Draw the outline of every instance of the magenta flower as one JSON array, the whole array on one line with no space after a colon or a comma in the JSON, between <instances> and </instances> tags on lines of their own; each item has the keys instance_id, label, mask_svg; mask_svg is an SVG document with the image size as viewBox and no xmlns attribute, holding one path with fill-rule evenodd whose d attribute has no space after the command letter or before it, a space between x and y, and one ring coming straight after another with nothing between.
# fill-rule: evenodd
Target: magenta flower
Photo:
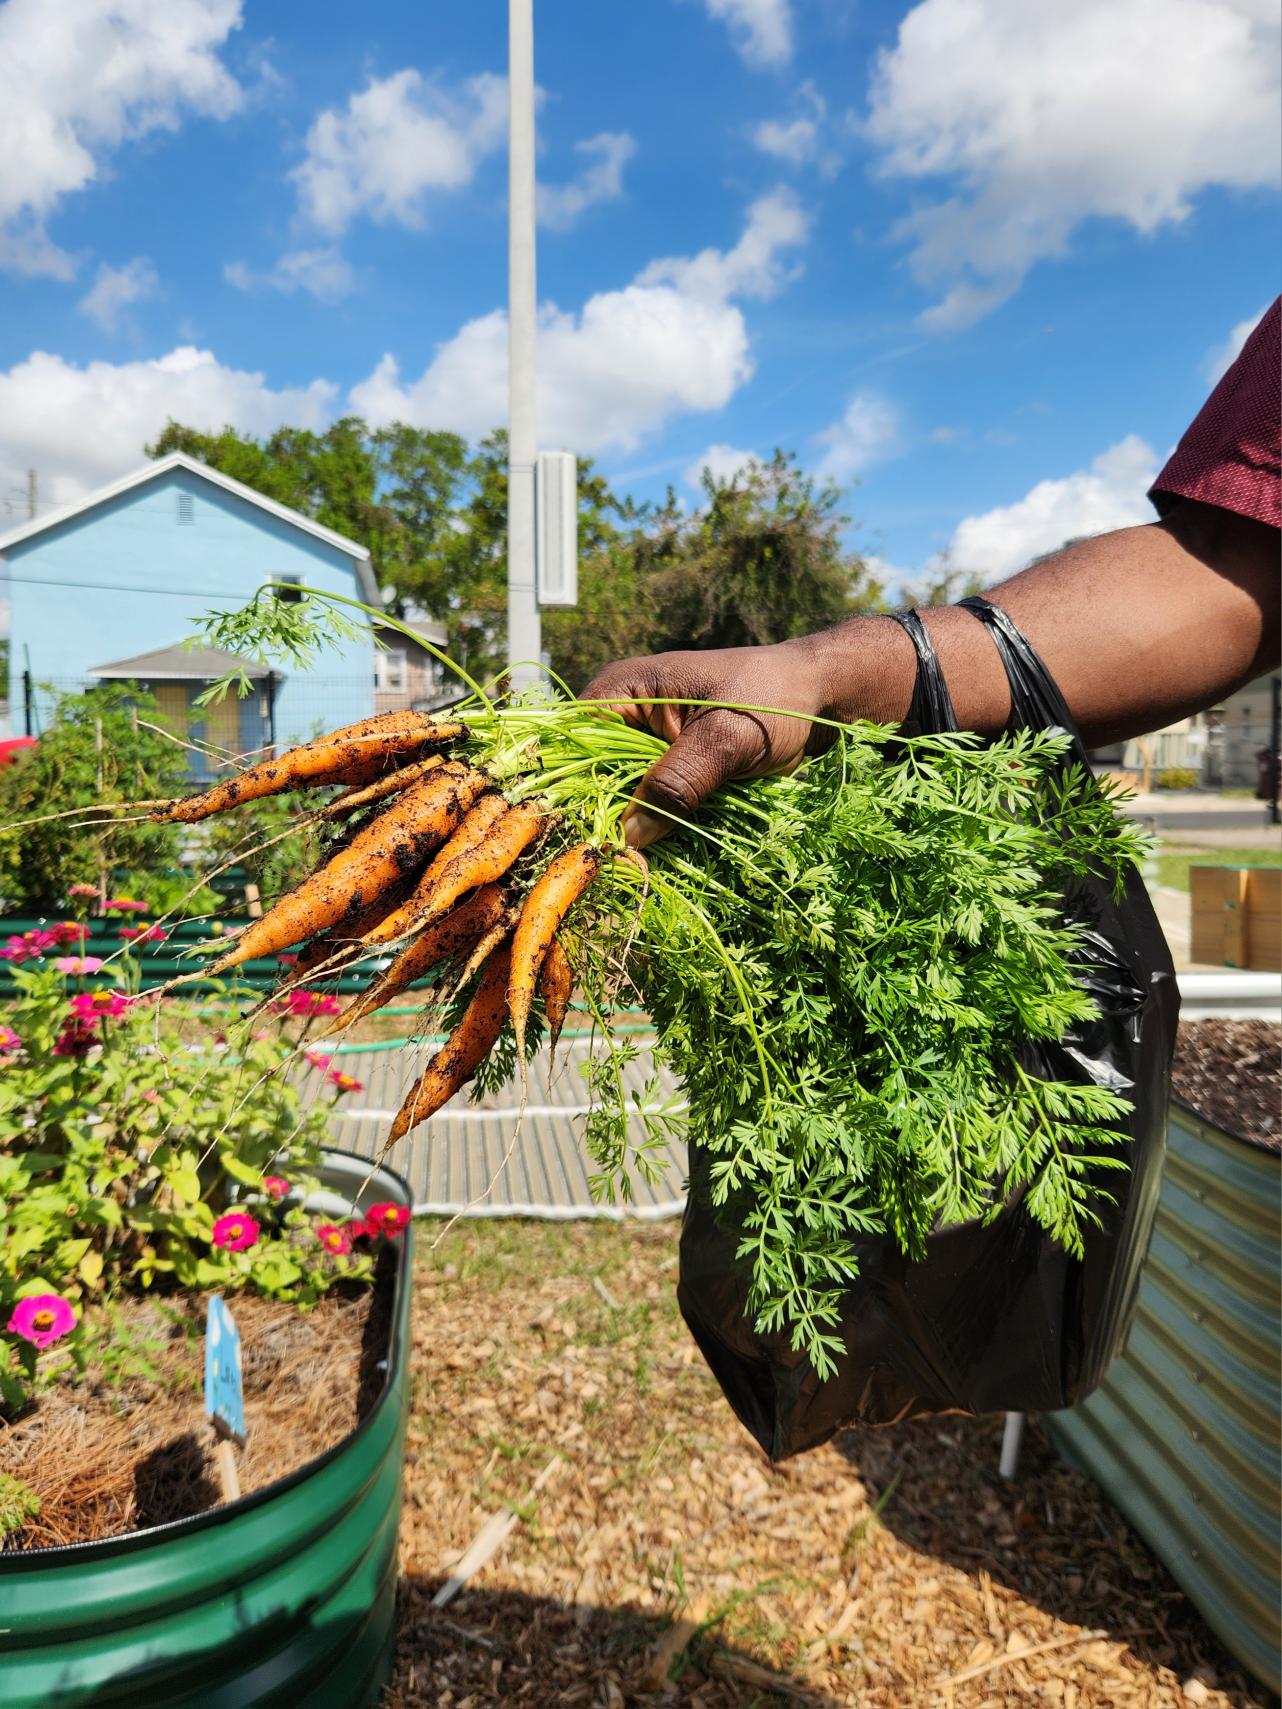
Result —
<instances>
[{"instance_id":1,"label":"magenta flower","mask_svg":"<svg viewBox=\"0 0 1282 1709\"><path fill-rule=\"evenodd\" d=\"M99 894L98 886L82 882L77 882L69 886L67 893L69 897L84 898L96 898Z\"/></svg>"},{"instance_id":2,"label":"magenta flower","mask_svg":"<svg viewBox=\"0 0 1282 1709\"><path fill-rule=\"evenodd\" d=\"M230 1212L221 1216L214 1222L211 1236L213 1244L220 1249L233 1252L245 1250L256 1244L260 1231L258 1222L251 1216L237 1212Z\"/></svg>"},{"instance_id":3,"label":"magenta flower","mask_svg":"<svg viewBox=\"0 0 1282 1709\"><path fill-rule=\"evenodd\" d=\"M327 1252L337 1255L345 1255L351 1251L351 1238L346 1230L335 1225L326 1223L318 1225L314 1231L317 1239Z\"/></svg>"},{"instance_id":4,"label":"magenta flower","mask_svg":"<svg viewBox=\"0 0 1282 1709\"><path fill-rule=\"evenodd\" d=\"M165 942L169 934L157 924L144 927L120 927L117 934L120 939L128 943Z\"/></svg>"},{"instance_id":5,"label":"magenta flower","mask_svg":"<svg viewBox=\"0 0 1282 1709\"><path fill-rule=\"evenodd\" d=\"M107 899L104 904L104 911L138 912L146 911L148 906L147 902L124 898Z\"/></svg>"},{"instance_id":6,"label":"magenta flower","mask_svg":"<svg viewBox=\"0 0 1282 1709\"><path fill-rule=\"evenodd\" d=\"M125 1012L134 1000L121 991L93 991L79 994L71 1000L70 1007L76 1018L86 1022L105 1017L113 1018Z\"/></svg>"},{"instance_id":7,"label":"magenta flower","mask_svg":"<svg viewBox=\"0 0 1282 1709\"><path fill-rule=\"evenodd\" d=\"M391 1237L398 1235L410 1221L411 1213L408 1207L390 1202L384 1202L372 1205L366 1213L365 1222L370 1234L381 1234Z\"/></svg>"},{"instance_id":8,"label":"magenta flower","mask_svg":"<svg viewBox=\"0 0 1282 1709\"><path fill-rule=\"evenodd\" d=\"M0 1026L0 1055L11 1054L20 1050L22 1045L19 1035L12 1029L6 1026Z\"/></svg>"},{"instance_id":9,"label":"magenta flower","mask_svg":"<svg viewBox=\"0 0 1282 1709\"><path fill-rule=\"evenodd\" d=\"M289 993L284 1000L285 1011L293 1018L302 1018L335 1015L340 1012L340 1005L337 998L329 994L313 991L295 991Z\"/></svg>"},{"instance_id":10,"label":"magenta flower","mask_svg":"<svg viewBox=\"0 0 1282 1709\"><path fill-rule=\"evenodd\" d=\"M283 954L279 954L276 958L279 965L283 967L291 967L297 964L300 958L297 953L290 954L287 953Z\"/></svg>"},{"instance_id":11,"label":"magenta flower","mask_svg":"<svg viewBox=\"0 0 1282 1709\"><path fill-rule=\"evenodd\" d=\"M43 1350L75 1329L77 1322L76 1315L70 1303L58 1294L47 1293L28 1296L17 1302L7 1324L8 1332L16 1335Z\"/></svg>"},{"instance_id":12,"label":"magenta flower","mask_svg":"<svg viewBox=\"0 0 1282 1709\"><path fill-rule=\"evenodd\" d=\"M288 1181L278 1176L265 1176L263 1183L263 1188L266 1194L271 1198L278 1201L284 1198L290 1190Z\"/></svg>"},{"instance_id":13,"label":"magenta flower","mask_svg":"<svg viewBox=\"0 0 1282 1709\"><path fill-rule=\"evenodd\" d=\"M60 946L81 943L88 934L88 928L84 923L73 921L63 921L49 928L56 944Z\"/></svg>"},{"instance_id":14,"label":"magenta flower","mask_svg":"<svg viewBox=\"0 0 1282 1709\"><path fill-rule=\"evenodd\" d=\"M97 1033L77 1017L67 1022L53 1045L52 1054L60 1057L83 1058L98 1042Z\"/></svg>"},{"instance_id":15,"label":"magenta flower","mask_svg":"<svg viewBox=\"0 0 1282 1709\"><path fill-rule=\"evenodd\" d=\"M333 1060L332 1055L320 1051L310 1050L304 1053L304 1059L311 1066L319 1070L327 1070Z\"/></svg>"},{"instance_id":16,"label":"magenta flower","mask_svg":"<svg viewBox=\"0 0 1282 1709\"><path fill-rule=\"evenodd\" d=\"M32 930L20 936L11 936L0 951L0 958L16 963L22 963L42 956L45 950L57 946L58 940L53 932L42 930Z\"/></svg>"},{"instance_id":17,"label":"magenta flower","mask_svg":"<svg viewBox=\"0 0 1282 1709\"><path fill-rule=\"evenodd\" d=\"M341 1071L333 1070L326 1076L339 1094L363 1090L363 1084L351 1076Z\"/></svg>"},{"instance_id":18,"label":"magenta flower","mask_svg":"<svg viewBox=\"0 0 1282 1709\"><path fill-rule=\"evenodd\" d=\"M79 975L91 974L101 969L104 964L103 959L93 956L64 956L55 960L53 964L56 970L64 974Z\"/></svg>"}]
</instances>

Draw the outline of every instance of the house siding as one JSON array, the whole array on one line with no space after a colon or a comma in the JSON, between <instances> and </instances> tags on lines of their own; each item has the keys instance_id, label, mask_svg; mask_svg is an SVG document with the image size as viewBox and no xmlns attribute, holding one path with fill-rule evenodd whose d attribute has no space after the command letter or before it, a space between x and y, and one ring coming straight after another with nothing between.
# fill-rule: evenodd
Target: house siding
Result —
<instances>
[{"instance_id":1,"label":"house siding","mask_svg":"<svg viewBox=\"0 0 1282 1709\"><path fill-rule=\"evenodd\" d=\"M189 636L206 610L238 608L266 581L291 579L347 597L360 597L354 560L341 550L186 470L175 468L7 549L2 562L10 601L12 723L22 727L22 672L28 661L33 680L69 686L86 680L94 666L161 648ZM373 710L372 652L368 644L346 641L322 656L314 678L282 670L276 696L276 737L282 745L367 715Z\"/></svg>"}]
</instances>

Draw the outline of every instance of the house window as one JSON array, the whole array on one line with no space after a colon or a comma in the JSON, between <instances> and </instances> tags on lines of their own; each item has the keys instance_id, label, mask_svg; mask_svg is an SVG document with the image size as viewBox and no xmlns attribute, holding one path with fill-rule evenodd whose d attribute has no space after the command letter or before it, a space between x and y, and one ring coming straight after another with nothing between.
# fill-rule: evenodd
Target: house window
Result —
<instances>
[{"instance_id":1,"label":"house window","mask_svg":"<svg viewBox=\"0 0 1282 1709\"><path fill-rule=\"evenodd\" d=\"M179 525L194 525L194 499L192 494L184 491L179 491L177 495L177 521Z\"/></svg>"},{"instance_id":2,"label":"house window","mask_svg":"<svg viewBox=\"0 0 1282 1709\"><path fill-rule=\"evenodd\" d=\"M375 686L378 690L390 692L404 692L407 684L407 660L404 648L391 648L387 650L375 650Z\"/></svg>"},{"instance_id":3,"label":"house window","mask_svg":"<svg viewBox=\"0 0 1282 1709\"><path fill-rule=\"evenodd\" d=\"M282 602L291 603L302 603L301 578L297 575L286 575L273 578L275 585L275 597Z\"/></svg>"}]
</instances>

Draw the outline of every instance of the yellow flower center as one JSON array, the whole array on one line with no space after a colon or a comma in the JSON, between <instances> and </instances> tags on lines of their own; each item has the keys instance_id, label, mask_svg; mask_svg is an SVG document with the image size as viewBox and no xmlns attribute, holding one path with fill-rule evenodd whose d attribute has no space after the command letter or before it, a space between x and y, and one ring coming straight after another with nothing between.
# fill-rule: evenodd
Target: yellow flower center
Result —
<instances>
[{"instance_id":1,"label":"yellow flower center","mask_svg":"<svg viewBox=\"0 0 1282 1709\"><path fill-rule=\"evenodd\" d=\"M46 1308L35 1313L32 1320L33 1327L38 1333L43 1333L52 1328L55 1320L53 1312Z\"/></svg>"}]
</instances>

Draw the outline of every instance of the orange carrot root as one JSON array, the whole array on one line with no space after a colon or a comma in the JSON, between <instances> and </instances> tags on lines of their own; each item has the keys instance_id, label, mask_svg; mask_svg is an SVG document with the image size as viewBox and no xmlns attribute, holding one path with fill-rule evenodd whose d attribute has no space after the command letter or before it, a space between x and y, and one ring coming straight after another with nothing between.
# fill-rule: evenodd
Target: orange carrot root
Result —
<instances>
[{"instance_id":1,"label":"orange carrot root","mask_svg":"<svg viewBox=\"0 0 1282 1709\"><path fill-rule=\"evenodd\" d=\"M509 1001L518 1048L518 1061L523 1069L525 1036L536 984L542 965L569 909L593 882L602 867L602 852L590 844L580 844L555 858L528 893L513 939Z\"/></svg>"},{"instance_id":2,"label":"orange carrot root","mask_svg":"<svg viewBox=\"0 0 1282 1709\"><path fill-rule=\"evenodd\" d=\"M387 774L362 787L353 786L320 810L324 817L336 817L373 804L401 791L427 774L445 763L442 755L436 754Z\"/></svg>"},{"instance_id":3,"label":"orange carrot root","mask_svg":"<svg viewBox=\"0 0 1282 1709\"><path fill-rule=\"evenodd\" d=\"M473 1076L498 1039L508 1013L507 990L510 971L510 949L506 943L494 952L464 1013L446 1044L442 1046L409 1094L393 1122L384 1149L391 1146L413 1128L440 1109Z\"/></svg>"},{"instance_id":4,"label":"orange carrot root","mask_svg":"<svg viewBox=\"0 0 1282 1709\"><path fill-rule=\"evenodd\" d=\"M573 988L573 971L568 957L558 937L554 937L548 947L540 973L540 990L543 1001L549 1045L550 1056L553 1060L568 1010Z\"/></svg>"}]
</instances>

